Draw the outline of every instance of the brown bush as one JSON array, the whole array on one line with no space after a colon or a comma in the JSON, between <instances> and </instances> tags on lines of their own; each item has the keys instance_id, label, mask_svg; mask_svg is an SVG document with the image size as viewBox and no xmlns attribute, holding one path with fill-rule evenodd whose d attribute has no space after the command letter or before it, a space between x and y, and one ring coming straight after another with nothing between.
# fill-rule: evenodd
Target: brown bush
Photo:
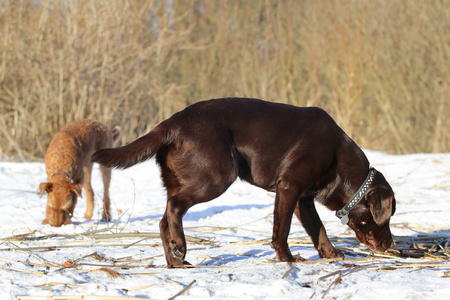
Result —
<instances>
[{"instance_id":1,"label":"brown bush","mask_svg":"<svg viewBox=\"0 0 450 300\"><path fill-rule=\"evenodd\" d=\"M313 105L325 108L352 138L363 147L397 153L424 152L444 152L450 150L450 82L448 68L450 64L450 2L445 0L407 1L268 1L184 1L180 0L42 1L9 0L0 2L0 157L31 159L43 157L51 137L60 127L76 119L89 118L97 119L110 126L118 124L124 129L122 144L133 140L173 113L196 101L225 96L253 97L299 105Z\"/></svg>"}]
</instances>

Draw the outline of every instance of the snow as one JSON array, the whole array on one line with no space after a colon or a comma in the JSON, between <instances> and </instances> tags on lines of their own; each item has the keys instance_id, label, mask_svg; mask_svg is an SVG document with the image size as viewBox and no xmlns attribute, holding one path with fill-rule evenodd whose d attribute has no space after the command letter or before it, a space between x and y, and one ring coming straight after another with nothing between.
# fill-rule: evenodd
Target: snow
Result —
<instances>
[{"instance_id":1,"label":"snow","mask_svg":"<svg viewBox=\"0 0 450 300\"><path fill-rule=\"evenodd\" d=\"M288 264L276 261L274 250L270 246L274 194L237 180L219 199L192 207L184 218L185 235L198 239L188 243L187 261L200 267L184 269L167 269L159 235L159 221L165 209L165 191L161 183L159 170L154 159L123 171L114 170L110 190L113 218L111 224L99 223L102 189L101 176L97 165L94 169L92 184L96 193L96 205L93 221L83 219L86 203L84 199L79 199L72 224L57 228L40 224L45 215L46 196L39 198L38 185L46 180L44 162L0 162L0 238L0 299L84 299L124 299L129 298L168 299L192 283L178 299L408 299L445 299L450 295L449 259L377 258L369 259L366 254L346 252L346 261L321 260L304 230L297 220L293 221L290 237L291 251L307 259L307 263ZM383 173L396 192L397 210L391 221L391 229L395 237L408 237L412 240L420 235L450 238L450 154L433 154L393 155L365 150L372 165ZM339 237L345 241L333 242L338 248L352 247L367 252L366 246L350 243L355 240L353 232L340 224L334 213L317 203L318 210L330 238ZM22 234L35 238L21 240L7 238ZM398 265L415 264L411 266L386 270L380 268ZM75 268L61 265L76 261ZM104 270L113 270L117 276L112 276ZM149 238L144 234L156 234L154 238ZM94 259L96 254L104 260Z\"/></svg>"}]
</instances>

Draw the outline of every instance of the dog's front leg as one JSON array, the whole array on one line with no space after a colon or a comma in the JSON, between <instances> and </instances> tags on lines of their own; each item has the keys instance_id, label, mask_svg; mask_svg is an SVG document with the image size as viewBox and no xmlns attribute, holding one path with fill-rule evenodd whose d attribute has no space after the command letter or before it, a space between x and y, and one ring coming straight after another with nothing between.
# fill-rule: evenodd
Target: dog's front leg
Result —
<instances>
[{"instance_id":1,"label":"dog's front leg","mask_svg":"<svg viewBox=\"0 0 450 300\"><path fill-rule=\"evenodd\" d=\"M186 242L182 222L182 218L189 207L182 201L175 197L171 197L168 201L166 210L164 215L160 222L160 233L164 248L166 260L169 268L182 268L186 265L191 265L186 261L184 260L186 255Z\"/></svg>"},{"instance_id":2,"label":"dog's front leg","mask_svg":"<svg viewBox=\"0 0 450 300\"><path fill-rule=\"evenodd\" d=\"M64 218L65 220L63 224L66 225L71 223L72 222L71 220L73 216L74 210L77 202L78 196L74 193L72 196L72 201L70 207L64 213Z\"/></svg>"},{"instance_id":3,"label":"dog's front leg","mask_svg":"<svg viewBox=\"0 0 450 300\"><path fill-rule=\"evenodd\" d=\"M344 257L343 253L334 247L329 240L325 229L322 223L315 207L314 201L314 197L310 197L306 198L300 198L297 206L295 210L296 215L302 224L308 234L311 238L316 249L318 250L320 257L325 258L329 258Z\"/></svg>"},{"instance_id":4,"label":"dog's front leg","mask_svg":"<svg viewBox=\"0 0 450 300\"><path fill-rule=\"evenodd\" d=\"M293 186L286 182L280 182L277 187L274 211L274 222L272 242L272 246L274 249L279 260L285 262L291 262L301 260L297 257L293 257L289 249L287 242L294 210L296 206L299 193L299 189L297 187Z\"/></svg>"}]
</instances>

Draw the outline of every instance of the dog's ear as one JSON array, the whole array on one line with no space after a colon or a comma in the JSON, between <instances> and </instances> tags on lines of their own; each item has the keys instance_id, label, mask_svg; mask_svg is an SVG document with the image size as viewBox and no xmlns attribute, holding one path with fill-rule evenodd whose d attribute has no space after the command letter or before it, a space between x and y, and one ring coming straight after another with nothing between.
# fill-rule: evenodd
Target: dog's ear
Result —
<instances>
[{"instance_id":1,"label":"dog's ear","mask_svg":"<svg viewBox=\"0 0 450 300\"><path fill-rule=\"evenodd\" d=\"M80 184L70 184L70 190L74 192L75 194L81 198L83 197L81 195L82 191L82 185Z\"/></svg>"},{"instance_id":2,"label":"dog's ear","mask_svg":"<svg viewBox=\"0 0 450 300\"><path fill-rule=\"evenodd\" d=\"M47 193L51 191L53 184L50 182L42 182L44 183L40 183L39 187L40 191L40 197L38 198L41 198L46 191Z\"/></svg>"},{"instance_id":3,"label":"dog's ear","mask_svg":"<svg viewBox=\"0 0 450 300\"><path fill-rule=\"evenodd\" d=\"M379 188L375 188L370 191L367 195L368 204L369 204L370 211L376 224L380 226L384 225L395 211L395 201L393 195L389 193L383 191Z\"/></svg>"}]
</instances>

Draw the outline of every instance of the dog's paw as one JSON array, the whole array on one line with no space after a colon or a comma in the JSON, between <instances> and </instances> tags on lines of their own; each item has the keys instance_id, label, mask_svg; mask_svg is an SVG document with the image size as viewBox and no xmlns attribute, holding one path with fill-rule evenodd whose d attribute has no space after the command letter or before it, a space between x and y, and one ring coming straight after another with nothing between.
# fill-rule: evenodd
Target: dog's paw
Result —
<instances>
[{"instance_id":1,"label":"dog's paw","mask_svg":"<svg viewBox=\"0 0 450 300\"><path fill-rule=\"evenodd\" d=\"M46 217L42 222L42 224L49 224L49 221Z\"/></svg>"},{"instance_id":2,"label":"dog's paw","mask_svg":"<svg viewBox=\"0 0 450 300\"><path fill-rule=\"evenodd\" d=\"M293 255L289 252L290 253L277 253L277 257L279 261L284 262L302 262L307 260L305 259L298 254L297 255Z\"/></svg>"},{"instance_id":3,"label":"dog's paw","mask_svg":"<svg viewBox=\"0 0 450 300\"><path fill-rule=\"evenodd\" d=\"M168 268L186 268L193 265L186 261L173 260L172 262L168 263Z\"/></svg>"},{"instance_id":4,"label":"dog's paw","mask_svg":"<svg viewBox=\"0 0 450 300\"><path fill-rule=\"evenodd\" d=\"M106 216L104 215L100 221L101 222L110 222L111 221L111 217L110 216Z\"/></svg>"},{"instance_id":5,"label":"dog's paw","mask_svg":"<svg viewBox=\"0 0 450 300\"><path fill-rule=\"evenodd\" d=\"M321 249L319 250L319 254L321 258L344 258L344 253L341 251L332 246L331 248L327 249Z\"/></svg>"},{"instance_id":6,"label":"dog's paw","mask_svg":"<svg viewBox=\"0 0 450 300\"><path fill-rule=\"evenodd\" d=\"M191 266L191 264L185 260L184 259L185 255L183 249L180 245L177 245L173 240L170 246L172 257L168 258L168 268L186 268L187 266Z\"/></svg>"}]
</instances>

